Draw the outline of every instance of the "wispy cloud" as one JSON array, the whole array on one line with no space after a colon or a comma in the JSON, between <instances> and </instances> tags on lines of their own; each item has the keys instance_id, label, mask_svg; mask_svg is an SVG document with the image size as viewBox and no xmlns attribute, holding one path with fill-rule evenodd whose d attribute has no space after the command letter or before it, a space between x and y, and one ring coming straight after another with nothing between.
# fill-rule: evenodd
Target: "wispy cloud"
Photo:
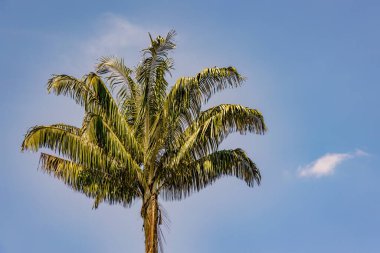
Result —
<instances>
[{"instance_id":1,"label":"wispy cloud","mask_svg":"<svg viewBox=\"0 0 380 253\"><path fill-rule=\"evenodd\" d=\"M95 20L93 27L90 27L90 33L78 38L78 37L71 41L67 41L71 46L65 50L62 51L60 55L61 57L60 61L69 71L72 70L76 72L88 72L101 56L114 56L123 57L127 56L126 63L129 67L133 67L140 58L141 53L141 49L146 48L149 44L149 38L148 33L154 31L152 36L165 35L170 29L159 27L145 26L133 23L123 17L110 13L102 15L99 19Z\"/></svg>"},{"instance_id":2,"label":"wispy cloud","mask_svg":"<svg viewBox=\"0 0 380 253\"><path fill-rule=\"evenodd\" d=\"M134 24L130 22L124 18L110 13L104 15L102 22L98 26L98 32L94 34L94 36L85 41L82 45L85 52L94 55L104 55L112 54L125 53L124 50L138 47L140 50L142 46L147 46L149 28L140 25ZM159 29L158 33L159 32L163 29ZM157 31L157 28L153 30Z\"/></svg>"},{"instance_id":3,"label":"wispy cloud","mask_svg":"<svg viewBox=\"0 0 380 253\"><path fill-rule=\"evenodd\" d=\"M320 177L325 176L332 175L336 169L338 165L347 160L355 157L364 156L368 156L369 154L361 150L357 149L354 153L328 153L307 165L298 169L298 177Z\"/></svg>"}]
</instances>

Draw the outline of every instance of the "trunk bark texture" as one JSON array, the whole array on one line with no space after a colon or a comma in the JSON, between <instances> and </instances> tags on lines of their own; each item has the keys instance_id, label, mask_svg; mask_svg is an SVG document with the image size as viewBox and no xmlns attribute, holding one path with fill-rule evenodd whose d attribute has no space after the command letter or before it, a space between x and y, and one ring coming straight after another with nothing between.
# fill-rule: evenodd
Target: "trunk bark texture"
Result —
<instances>
[{"instance_id":1,"label":"trunk bark texture","mask_svg":"<svg viewBox=\"0 0 380 253\"><path fill-rule=\"evenodd\" d=\"M153 195L148 199L146 203L143 204L142 211L143 223L145 238L145 252L148 253L158 253L158 234L159 216L159 212L157 196Z\"/></svg>"}]
</instances>

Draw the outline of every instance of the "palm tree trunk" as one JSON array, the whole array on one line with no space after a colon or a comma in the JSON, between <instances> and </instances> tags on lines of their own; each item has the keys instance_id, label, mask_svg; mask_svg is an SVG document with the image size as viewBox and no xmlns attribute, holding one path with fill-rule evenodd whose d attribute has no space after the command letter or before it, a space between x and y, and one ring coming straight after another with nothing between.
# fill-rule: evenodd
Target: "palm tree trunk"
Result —
<instances>
[{"instance_id":1,"label":"palm tree trunk","mask_svg":"<svg viewBox=\"0 0 380 253\"><path fill-rule=\"evenodd\" d=\"M153 195L143 204L142 213L143 218L144 222L143 224L145 237L145 252L148 253L158 253L158 234L159 216L159 212L157 196Z\"/></svg>"}]
</instances>

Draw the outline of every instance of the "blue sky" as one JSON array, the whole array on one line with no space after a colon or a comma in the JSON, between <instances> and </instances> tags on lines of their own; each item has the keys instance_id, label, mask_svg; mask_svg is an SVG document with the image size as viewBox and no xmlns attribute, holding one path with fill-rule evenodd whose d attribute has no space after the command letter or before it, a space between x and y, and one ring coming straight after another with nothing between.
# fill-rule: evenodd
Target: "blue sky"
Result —
<instances>
[{"instance_id":1,"label":"blue sky","mask_svg":"<svg viewBox=\"0 0 380 253\"><path fill-rule=\"evenodd\" d=\"M65 73L79 77L93 70L97 59L102 56L113 55L124 57L127 64L133 67L139 60L140 50L148 45L148 31L154 35L163 34L173 28L177 31L176 67L173 78L192 75L207 66L235 66L248 80L242 88L224 91L209 103L238 103L260 109L264 115L270 131L264 136L231 134L222 147L243 147L261 169L263 177L262 186L251 189L235 178L224 178L207 189L180 202L163 202L170 218L170 228L165 230L166 252L202 253L213 252L312 253L316 252L377 253L380 249L379 234L380 220L379 153L380 63L380 2L367 0L269 1L95 1L32 1L0 0L0 65L2 97L0 111L3 119L0 125L1 182L0 187L0 252L143 252L143 239L138 202L130 209L102 204L98 210L91 210L92 201L79 193L73 191L57 180L37 170L38 154L20 152L20 144L27 129L35 125L62 122L80 125L82 109L69 99L46 94L46 82L52 74Z\"/></svg>"}]
</instances>

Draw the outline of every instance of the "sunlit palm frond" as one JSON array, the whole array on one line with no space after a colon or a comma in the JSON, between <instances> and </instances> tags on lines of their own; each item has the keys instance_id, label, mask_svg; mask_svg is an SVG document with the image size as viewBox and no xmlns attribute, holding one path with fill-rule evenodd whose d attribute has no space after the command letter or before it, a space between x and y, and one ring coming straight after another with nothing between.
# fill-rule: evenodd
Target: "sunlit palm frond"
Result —
<instances>
[{"instance_id":1,"label":"sunlit palm frond","mask_svg":"<svg viewBox=\"0 0 380 253\"><path fill-rule=\"evenodd\" d=\"M123 112L128 118L128 122L133 125L136 117L138 102L139 102L140 90L139 84L135 82L131 76L133 71L124 64L124 60L120 58L112 57L102 57L97 67L97 72L102 75L106 75L106 79L109 83L112 90L117 89L116 97L120 106L120 108Z\"/></svg>"},{"instance_id":2,"label":"sunlit palm frond","mask_svg":"<svg viewBox=\"0 0 380 253\"><path fill-rule=\"evenodd\" d=\"M118 169L120 165L118 163L121 161L114 161L115 158L110 156L109 154L105 154L98 146L94 145L89 142L84 140L82 137L70 132L57 127L47 126L37 126L30 129L25 136L22 146L22 151L26 150L37 151L41 148L46 148L50 149L58 154L68 158L72 161L81 165L87 168L97 168L106 171Z\"/></svg>"},{"instance_id":3,"label":"sunlit palm frond","mask_svg":"<svg viewBox=\"0 0 380 253\"><path fill-rule=\"evenodd\" d=\"M151 132L151 126L156 120L163 105L166 95L166 91L168 83L165 79L165 75L171 71L173 63L172 59L168 57L168 52L176 47L173 41L173 39L175 32L171 30L165 38L158 36L154 41L151 37L151 46L143 50L144 54L144 57L141 63L137 68L136 75L136 80L140 85L142 90L141 95L140 109L137 115L134 129L141 129L144 134L143 145L146 154L151 144L149 136ZM146 156L145 163L150 163L152 159Z\"/></svg>"},{"instance_id":4,"label":"sunlit palm frond","mask_svg":"<svg viewBox=\"0 0 380 253\"><path fill-rule=\"evenodd\" d=\"M251 188L255 183L259 184L261 179L260 171L242 149L235 149L233 150L224 150L218 151L192 162L185 161L176 167L169 170L165 173L162 185L163 196L167 199L172 200L178 200L200 190L216 181L219 178L223 176L232 176L244 180Z\"/></svg>"},{"instance_id":5,"label":"sunlit palm frond","mask_svg":"<svg viewBox=\"0 0 380 253\"><path fill-rule=\"evenodd\" d=\"M82 135L83 131L83 129L70 125L65 124L61 123L56 123L58 124L49 125L52 127L59 128L66 131L78 136Z\"/></svg>"},{"instance_id":6,"label":"sunlit palm frond","mask_svg":"<svg viewBox=\"0 0 380 253\"><path fill-rule=\"evenodd\" d=\"M130 206L135 198L142 196L140 192L139 192L135 182L123 174L122 170L107 172L95 169L87 169L80 165L71 161L59 157L44 153L41 153L40 160L40 164L39 168L45 172L48 173L61 180L73 189L83 193L87 196L95 199L94 206L96 209L101 201L105 201L111 204L119 203L125 206Z\"/></svg>"},{"instance_id":7,"label":"sunlit palm frond","mask_svg":"<svg viewBox=\"0 0 380 253\"><path fill-rule=\"evenodd\" d=\"M124 86L128 87L130 96L134 96L137 91L138 93L138 86L130 75L134 72L124 64L124 60L122 58L112 57L102 57L96 67L98 73L102 75L106 75L106 79L110 84L111 89L117 88L117 86Z\"/></svg>"},{"instance_id":8,"label":"sunlit palm frond","mask_svg":"<svg viewBox=\"0 0 380 253\"><path fill-rule=\"evenodd\" d=\"M83 81L80 81L72 77L64 75L55 77L49 80L48 87L48 92L52 91L58 95L67 95L75 99L76 102L84 106L87 113L92 114L90 113L102 115L106 122L112 129L119 139L125 140L126 136L129 144L128 148L137 154L141 153L141 148L133 134L134 132L128 124L125 118L121 113L112 95L108 90L106 86L96 74L91 73L85 77Z\"/></svg>"},{"instance_id":9,"label":"sunlit palm frond","mask_svg":"<svg viewBox=\"0 0 380 253\"><path fill-rule=\"evenodd\" d=\"M181 159L189 155L195 158L199 158L217 150L221 142L232 132L239 132L240 134L244 134L248 132L252 132L258 134L263 134L266 130L266 128L262 114L257 110L239 105L229 104L223 104L211 108L201 113L197 119L189 126L175 142L173 142L174 146L173 149L178 151L170 158L169 166L173 166L180 163Z\"/></svg>"},{"instance_id":10,"label":"sunlit palm frond","mask_svg":"<svg viewBox=\"0 0 380 253\"><path fill-rule=\"evenodd\" d=\"M129 142L133 142L135 140L129 136L131 135L124 136L123 135L124 139L119 139L108 125L103 121L102 117L98 115L93 114L88 117L88 121L85 132L85 136L88 141L92 143L101 148L104 153L116 159L120 164L128 169L132 170L134 175L140 175L141 171L139 164L142 162L142 153L135 153L136 150L131 150L127 147L134 147L135 143L130 144ZM127 146L123 146L123 142L127 142Z\"/></svg>"},{"instance_id":11,"label":"sunlit palm frond","mask_svg":"<svg viewBox=\"0 0 380 253\"><path fill-rule=\"evenodd\" d=\"M77 103L85 107L90 98L91 94L88 88L85 83L85 80L80 80L74 77L67 75L53 75L53 77L49 79L47 86L48 93L52 92L58 95L63 95L71 97Z\"/></svg>"},{"instance_id":12,"label":"sunlit palm frond","mask_svg":"<svg viewBox=\"0 0 380 253\"><path fill-rule=\"evenodd\" d=\"M176 84L172 88L169 93L165 102L165 109L168 111L175 110L179 110L183 113L189 113L195 117L200 113L202 103L207 102L212 95L227 88L234 88L240 86L245 79L239 74L235 68L231 67L224 67L222 68L214 67L212 68L207 68L203 70L194 77L183 77L177 80Z\"/></svg>"}]
</instances>

